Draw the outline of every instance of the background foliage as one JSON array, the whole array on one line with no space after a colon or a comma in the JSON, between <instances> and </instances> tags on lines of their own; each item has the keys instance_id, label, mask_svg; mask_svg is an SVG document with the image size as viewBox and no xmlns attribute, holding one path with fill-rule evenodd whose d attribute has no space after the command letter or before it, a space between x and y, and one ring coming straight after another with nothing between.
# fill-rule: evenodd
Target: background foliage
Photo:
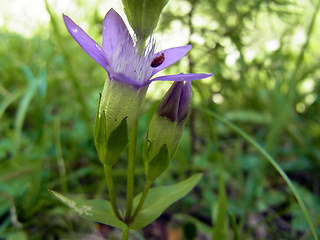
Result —
<instances>
[{"instance_id":1,"label":"background foliage","mask_svg":"<svg viewBox=\"0 0 320 240\"><path fill-rule=\"evenodd\" d=\"M319 97L320 87L319 18L318 13L320 1L312 0L254 0L250 1L238 0L171 0L165 10L155 34L161 49L190 43L194 46L188 56L169 69L167 73L188 72L214 72L215 76L207 80L193 82L193 109L174 161L168 172L162 175L156 184L168 185L184 179L192 173L203 172L204 176L197 188L177 204L171 206L162 217L142 231L132 235L137 239L210 239L214 236L218 239L259 239L312 239L311 232L293 195L281 177L261 155L243 138L218 121L204 114L200 109L213 111L239 126L259 143L274 157L291 179L303 198L320 236L320 154ZM119 233L108 227L88 222L78 217L57 201L49 194L48 189L83 195L88 198L106 198L105 182L102 169L97 158L93 142L93 126L99 90L101 91L106 73L80 49L66 31L59 11L55 10L53 2L44 2L49 19L48 24L42 24L28 37L15 33L6 23L10 20L2 16L3 23L0 29L0 233L0 239L77 239L90 237L116 239ZM88 1L76 0L71 4L76 11L71 16L83 23L90 34L97 40L101 39L102 20L107 10L101 1ZM160 98L170 84L157 83L152 86L144 105L139 127L139 139L138 148L142 148L148 124ZM121 161L115 170L117 194L125 200L125 162ZM143 169L140 161L137 180L139 190L143 185Z\"/></svg>"}]
</instances>

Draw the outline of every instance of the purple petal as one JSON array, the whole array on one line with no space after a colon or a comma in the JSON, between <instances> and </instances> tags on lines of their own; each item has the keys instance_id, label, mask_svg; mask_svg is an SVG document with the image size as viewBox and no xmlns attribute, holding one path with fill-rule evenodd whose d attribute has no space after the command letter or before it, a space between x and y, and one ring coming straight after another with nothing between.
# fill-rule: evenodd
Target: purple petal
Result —
<instances>
[{"instance_id":1,"label":"purple petal","mask_svg":"<svg viewBox=\"0 0 320 240\"><path fill-rule=\"evenodd\" d=\"M187 117L189 112L189 107L191 96L191 81L186 81L182 89L181 94L179 105L178 116L179 119L177 120L181 121Z\"/></svg>"},{"instance_id":2,"label":"purple petal","mask_svg":"<svg viewBox=\"0 0 320 240\"><path fill-rule=\"evenodd\" d=\"M169 119L173 122L177 122L178 120L179 105L181 96L182 89L185 83L181 82L174 82L161 101L157 110L158 115Z\"/></svg>"},{"instance_id":3,"label":"purple petal","mask_svg":"<svg viewBox=\"0 0 320 240\"><path fill-rule=\"evenodd\" d=\"M104 68L106 69L106 67L108 64L106 57L102 49L90 36L85 33L83 29L82 29L77 25L67 16L63 14L63 18L66 26L70 34L74 39L90 57L91 57L99 64Z\"/></svg>"},{"instance_id":4,"label":"purple petal","mask_svg":"<svg viewBox=\"0 0 320 240\"><path fill-rule=\"evenodd\" d=\"M112 53L117 46L119 42L119 41L124 42L128 42L133 44L132 39L125 24L119 14L112 8L107 12L107 13L104 19L103 26L103 33L102 44L104 51L107 55L107 59L111 59Z\"/></svg>"},{"instance_id":5,"label":"purple petal","mask_svg":"<svg viewBox=\"0 0 320 240\"><path fill-rule=\"evenodd\" d=\"M140 82L130 78L121 73L118 73L114 71L109 67L108 66L107 71L108 73L110 78L115 81L121 82L132 86L136 88L139 88L146 85Z\"/></svg>"},{"instance_id":6,"label":"purple petal","mask_svg":"<svg viewBox=\"0 0 320 240\"><path fill-rule=\"evenodd\" d=\"M194 80L203 79L215 75L213 74L195 74L189 73L191 74L185 74L169 75L158 77L150 80L147 84L150 82L155 81L190 81Z\"/></svg>"},{"instance_id":7,"label":"purple petal","mask_svg":"<svg viewBox=\"0 0 320 240\"><path fill-rule=\"evenodd\" d=\"M164 53L164 60L162 64L157 67L154 68L152 74L153 75L162 70L175 63L179 60L190 50L192 46L191 45L187 45L187 46L178 47L167 49L158 53L154 55L154 59L155 58L159 56L163 53Z\"/></svg>"}]
</instances>

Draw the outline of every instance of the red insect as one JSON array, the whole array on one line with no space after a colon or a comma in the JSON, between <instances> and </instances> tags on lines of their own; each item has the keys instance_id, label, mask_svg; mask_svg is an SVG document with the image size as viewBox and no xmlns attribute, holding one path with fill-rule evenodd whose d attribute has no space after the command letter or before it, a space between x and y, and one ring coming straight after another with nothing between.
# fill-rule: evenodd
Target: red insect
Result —
<instances>
[{"instance_id":1,"label":"red insect","mask_svg":"<svg viewBox=\"0 0 320 240\"><path fill-rule=\"evenodd\" d=\"M164 53L160 53L162 54L154 58L150 65L150 66L154 68L160 66L164 61L165 60Z\"/></svg>"}]
</instances>

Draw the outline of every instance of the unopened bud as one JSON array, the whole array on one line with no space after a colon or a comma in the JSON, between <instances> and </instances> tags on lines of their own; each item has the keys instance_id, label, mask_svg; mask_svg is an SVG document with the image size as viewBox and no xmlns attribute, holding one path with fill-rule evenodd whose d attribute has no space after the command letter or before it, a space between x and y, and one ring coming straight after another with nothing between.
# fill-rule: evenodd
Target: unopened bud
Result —
<instances>
[{"instance_id":1,"label":"unopened bud","mask_svg":"<svg viewBox=\"0 0 320 240\"><path fill-rule=\"evenodd\" d=\"M153 180L169 167L170 162L174 156L180 140L184 127L184 123L189 111L189 107L191 91L191 82L174 82L173 84L164 97L151 121L148 132L145 153L145 165L147 178Z\"/></svg>"},{"instance_id":2,"label":"unopened bud","mask_svg":"<svg viewBox=\"0 0 320 240\"><path fill-rule=\"evenodd\" d=\"M145 38L151 34L156 27L159 20L160 15L165 5L167 4L168 0L122 0L123 6L129 22L138 37Z\"/></svg>"}]
</instances>

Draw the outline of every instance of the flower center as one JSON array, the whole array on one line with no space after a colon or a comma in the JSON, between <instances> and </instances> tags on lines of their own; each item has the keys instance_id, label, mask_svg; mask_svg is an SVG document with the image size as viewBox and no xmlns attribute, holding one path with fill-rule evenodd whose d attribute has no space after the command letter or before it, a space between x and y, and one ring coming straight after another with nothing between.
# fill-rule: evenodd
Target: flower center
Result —
<instances>
[{"instance_id":1,"label":"flower center","mask_svg":"<svg viewBox=\"0 0 320 240\"><path fill-rule=\"evenodd\" d=\"M141 50L139 46L140 40L132 40L130 36L129 38L126 32L119 37L119 40L112 54L112 58L111 65L112 69L118 73L121 73L133 80L140 82L145 82L149 80L152 74L152 67L149 66L154 57L155 49L156 45L154 39L149 40L146 47Z\"/></svg>"}]
</instances>

